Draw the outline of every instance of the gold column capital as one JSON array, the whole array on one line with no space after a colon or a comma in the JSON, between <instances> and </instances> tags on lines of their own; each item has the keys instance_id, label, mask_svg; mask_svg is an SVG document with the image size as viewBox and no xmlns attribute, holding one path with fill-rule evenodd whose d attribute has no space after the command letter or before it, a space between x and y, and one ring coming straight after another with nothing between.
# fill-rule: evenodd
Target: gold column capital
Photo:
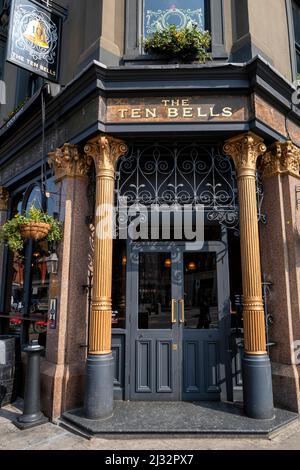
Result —
<instances>
[{"instance_id":1,"label":"gold column capital","mask_svg":"<svg viewBox=\"0 0 300 470\"><path fill-rule=\"evenodd\" d=\"M117 160L128 151L128 147L125 142L119 139L105 135L101 135L103 136L98 136L87 143L84 148L84 151L87 156L88 157L93 159L95 163L97 177L109 177L114 178Z\"/></svg>"},{"instance_id":2,"label":"gold column capital","mask_svg":"<svg viewBox=\"0 0 300 470\"><path fill-rule=\"evenodd\" d=\"M262 138L258 137L255 133L249 132L249 133L236 136L226 141L224 147L224 153L232 158L235 164L236 169L238 177L245 176L256 176L256 165L258 157L262 155L266 152L267 148Z\"/></svg>"},{"instance_id":3,"label":"gold column capital","mask_svg":"<svg viewBox=\"0 0 300 470\"><path fill-rule=\"evenodd\" d=\"M84 154L81 153L77 145L74 145L66 143L60 148L56 149L56 151L48 153L49 159L48 161L50 166L54 167L55 170L56 180L59 181L66 177L76 178L80 177L84 177L88 174L89 168L92 162L90 158Z\"/></svg>"},{"instance_id":4,"label":"gold column capital","mask_svg":"<svg viewBox=\"0 0 300 470\"><path fill-rule=\"evenodd\" d=\"M294 176L299 178L300 176L299 170L300 164L300 149L290 141L284 142L276 142L270 147L268 151L263 157L260 165L262 172L264 178L267 178L279 175L289 175Z\"/></svg>"},{"instance_id":5,"label":"gold column capital","mask_svg":"<svg viewBox=\"0 0 300 470\"><path fill-rule=\"evenodd\" d=\"M8 207L9 194L6 188L0 186L0 211L6 211Z\"/></svg>"}]
</instances>

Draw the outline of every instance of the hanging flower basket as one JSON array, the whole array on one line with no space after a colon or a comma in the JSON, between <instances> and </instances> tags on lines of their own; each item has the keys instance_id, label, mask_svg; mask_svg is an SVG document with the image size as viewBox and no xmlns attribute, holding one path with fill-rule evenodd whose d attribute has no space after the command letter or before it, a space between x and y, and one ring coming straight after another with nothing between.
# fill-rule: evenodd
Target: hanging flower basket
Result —
<instances>
[{"instance_id":1,"label":"hanging flower basket","mask_svg":"<svg viewBox=\"0 0 300 470\"><path fill-rule=\"evenodd\" d=\"M59 242L62 238L62 227L60 222L48 214L41 211L35 207L31 207L25 215L18 214L4 224L0 231L0 241L6 244L11 251L17 254L18 257L22 258L22 254L24 246L24 239L32 239L36 241L44 239L50 242Z\"/></svg>"},{"instance_id":2,"label":"hanging flower basket","mask_svg":"<svg viewBox=\"0 0 300 470\"><path fill-rule=\"evenodd\" d=\"M20 233L22 238L27 239L32 239L36 241L41 240L47 237L49 233L51 228L50 224L41 222L28 222L30 223L20 225Z\"/></svg>"}]
</instances>

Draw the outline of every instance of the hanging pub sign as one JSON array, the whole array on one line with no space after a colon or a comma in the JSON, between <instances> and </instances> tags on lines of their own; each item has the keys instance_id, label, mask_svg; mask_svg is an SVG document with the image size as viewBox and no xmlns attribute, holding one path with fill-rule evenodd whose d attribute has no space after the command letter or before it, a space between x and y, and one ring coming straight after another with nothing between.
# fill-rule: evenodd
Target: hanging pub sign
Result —
<instances>
[{"instance_id":1,"label":"hanging pub sign","mask_svg":"<svg viewBox=\"0 0 300 470\"><path fill-rule=\"evenodd\" d=\"M62 20L62 16L56 13L46 2L45 6L34 0L13 0L10 12L10 22L8 42L7 59L10 62L54 82L58 82L59 78L59 66Z\"/></svg>"}]
</instances>

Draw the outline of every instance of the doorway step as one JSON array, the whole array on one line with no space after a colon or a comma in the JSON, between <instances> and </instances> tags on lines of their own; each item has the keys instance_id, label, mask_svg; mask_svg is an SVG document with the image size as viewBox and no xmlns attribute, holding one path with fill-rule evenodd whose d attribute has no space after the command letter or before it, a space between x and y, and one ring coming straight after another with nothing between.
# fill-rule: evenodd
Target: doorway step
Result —
<instances>
[{"instance_id":1,"label":"doorway step","mask_svg":"<svg viewBox=\"0 0 300 470\"><path fill-rule=\"evenodd\" d=\"M84 418L82 409L65 412L61 419L65 425L70 424L94 436L106 434L189 434L225 436L223 435L244 436L271 437L287 426L299 420L299 415L282 409L276 409L274 418L270 420L256 420L246 417L243 412L242 404L217 402L141 402L137 401L133 402L116 401L113 416L104 420L88 420Z\"/></svg>"}]
</instances>

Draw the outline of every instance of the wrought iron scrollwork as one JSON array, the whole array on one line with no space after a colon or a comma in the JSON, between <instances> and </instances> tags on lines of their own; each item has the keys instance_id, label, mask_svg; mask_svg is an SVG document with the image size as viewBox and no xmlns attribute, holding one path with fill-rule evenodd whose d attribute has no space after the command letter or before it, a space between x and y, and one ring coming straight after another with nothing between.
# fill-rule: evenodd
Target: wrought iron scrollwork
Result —
<instances>
[{"instance_id":1,"label":"wrought iron scrollwork","mask_svg":"<svg viewBox=\"0 0 300 470\"><path fill-rule=\"evenodd\" d=\"M127 205L136 207L154 205L181 205L204 206L206 220L211 223L216 223L228 229L233 229L235 234L239 235L239 213L237 181L234 165L231 159L223 154L221 145L205 145L196 143L184 144L166 144L157 143L146 145L131 145L126 155L120 158L117 168L115 192L115 201L117 214L123 197L127 199ZM95 171L93 166L90 171L90 180L88 190L89 207L90 207L87 223L92 223L94 216L95 194ZM261 176L257 172L257 194L258 220L266 224L266 217L262 212L262 206L264 194Z\"/></svg>"},{"instance_id":2,"label":"wrought iron scrollwork","mask_svg":"<svg viewBox=\"0 0 300 470\"><path fill-rule=\"evenodd\" d=\"M118 166L116 186L116 204L118 209L120 198L127 197L127 205L159 205L190 205L194 206L203 205L208 221L218 223L229 228L236 229L239 223L236 176L233 163L228 157L222 154L220 147L194 144L176 144L172 145L154 144L142 147L132 146L127 155L121 158Z\"/></svg>"}]
</instances>

